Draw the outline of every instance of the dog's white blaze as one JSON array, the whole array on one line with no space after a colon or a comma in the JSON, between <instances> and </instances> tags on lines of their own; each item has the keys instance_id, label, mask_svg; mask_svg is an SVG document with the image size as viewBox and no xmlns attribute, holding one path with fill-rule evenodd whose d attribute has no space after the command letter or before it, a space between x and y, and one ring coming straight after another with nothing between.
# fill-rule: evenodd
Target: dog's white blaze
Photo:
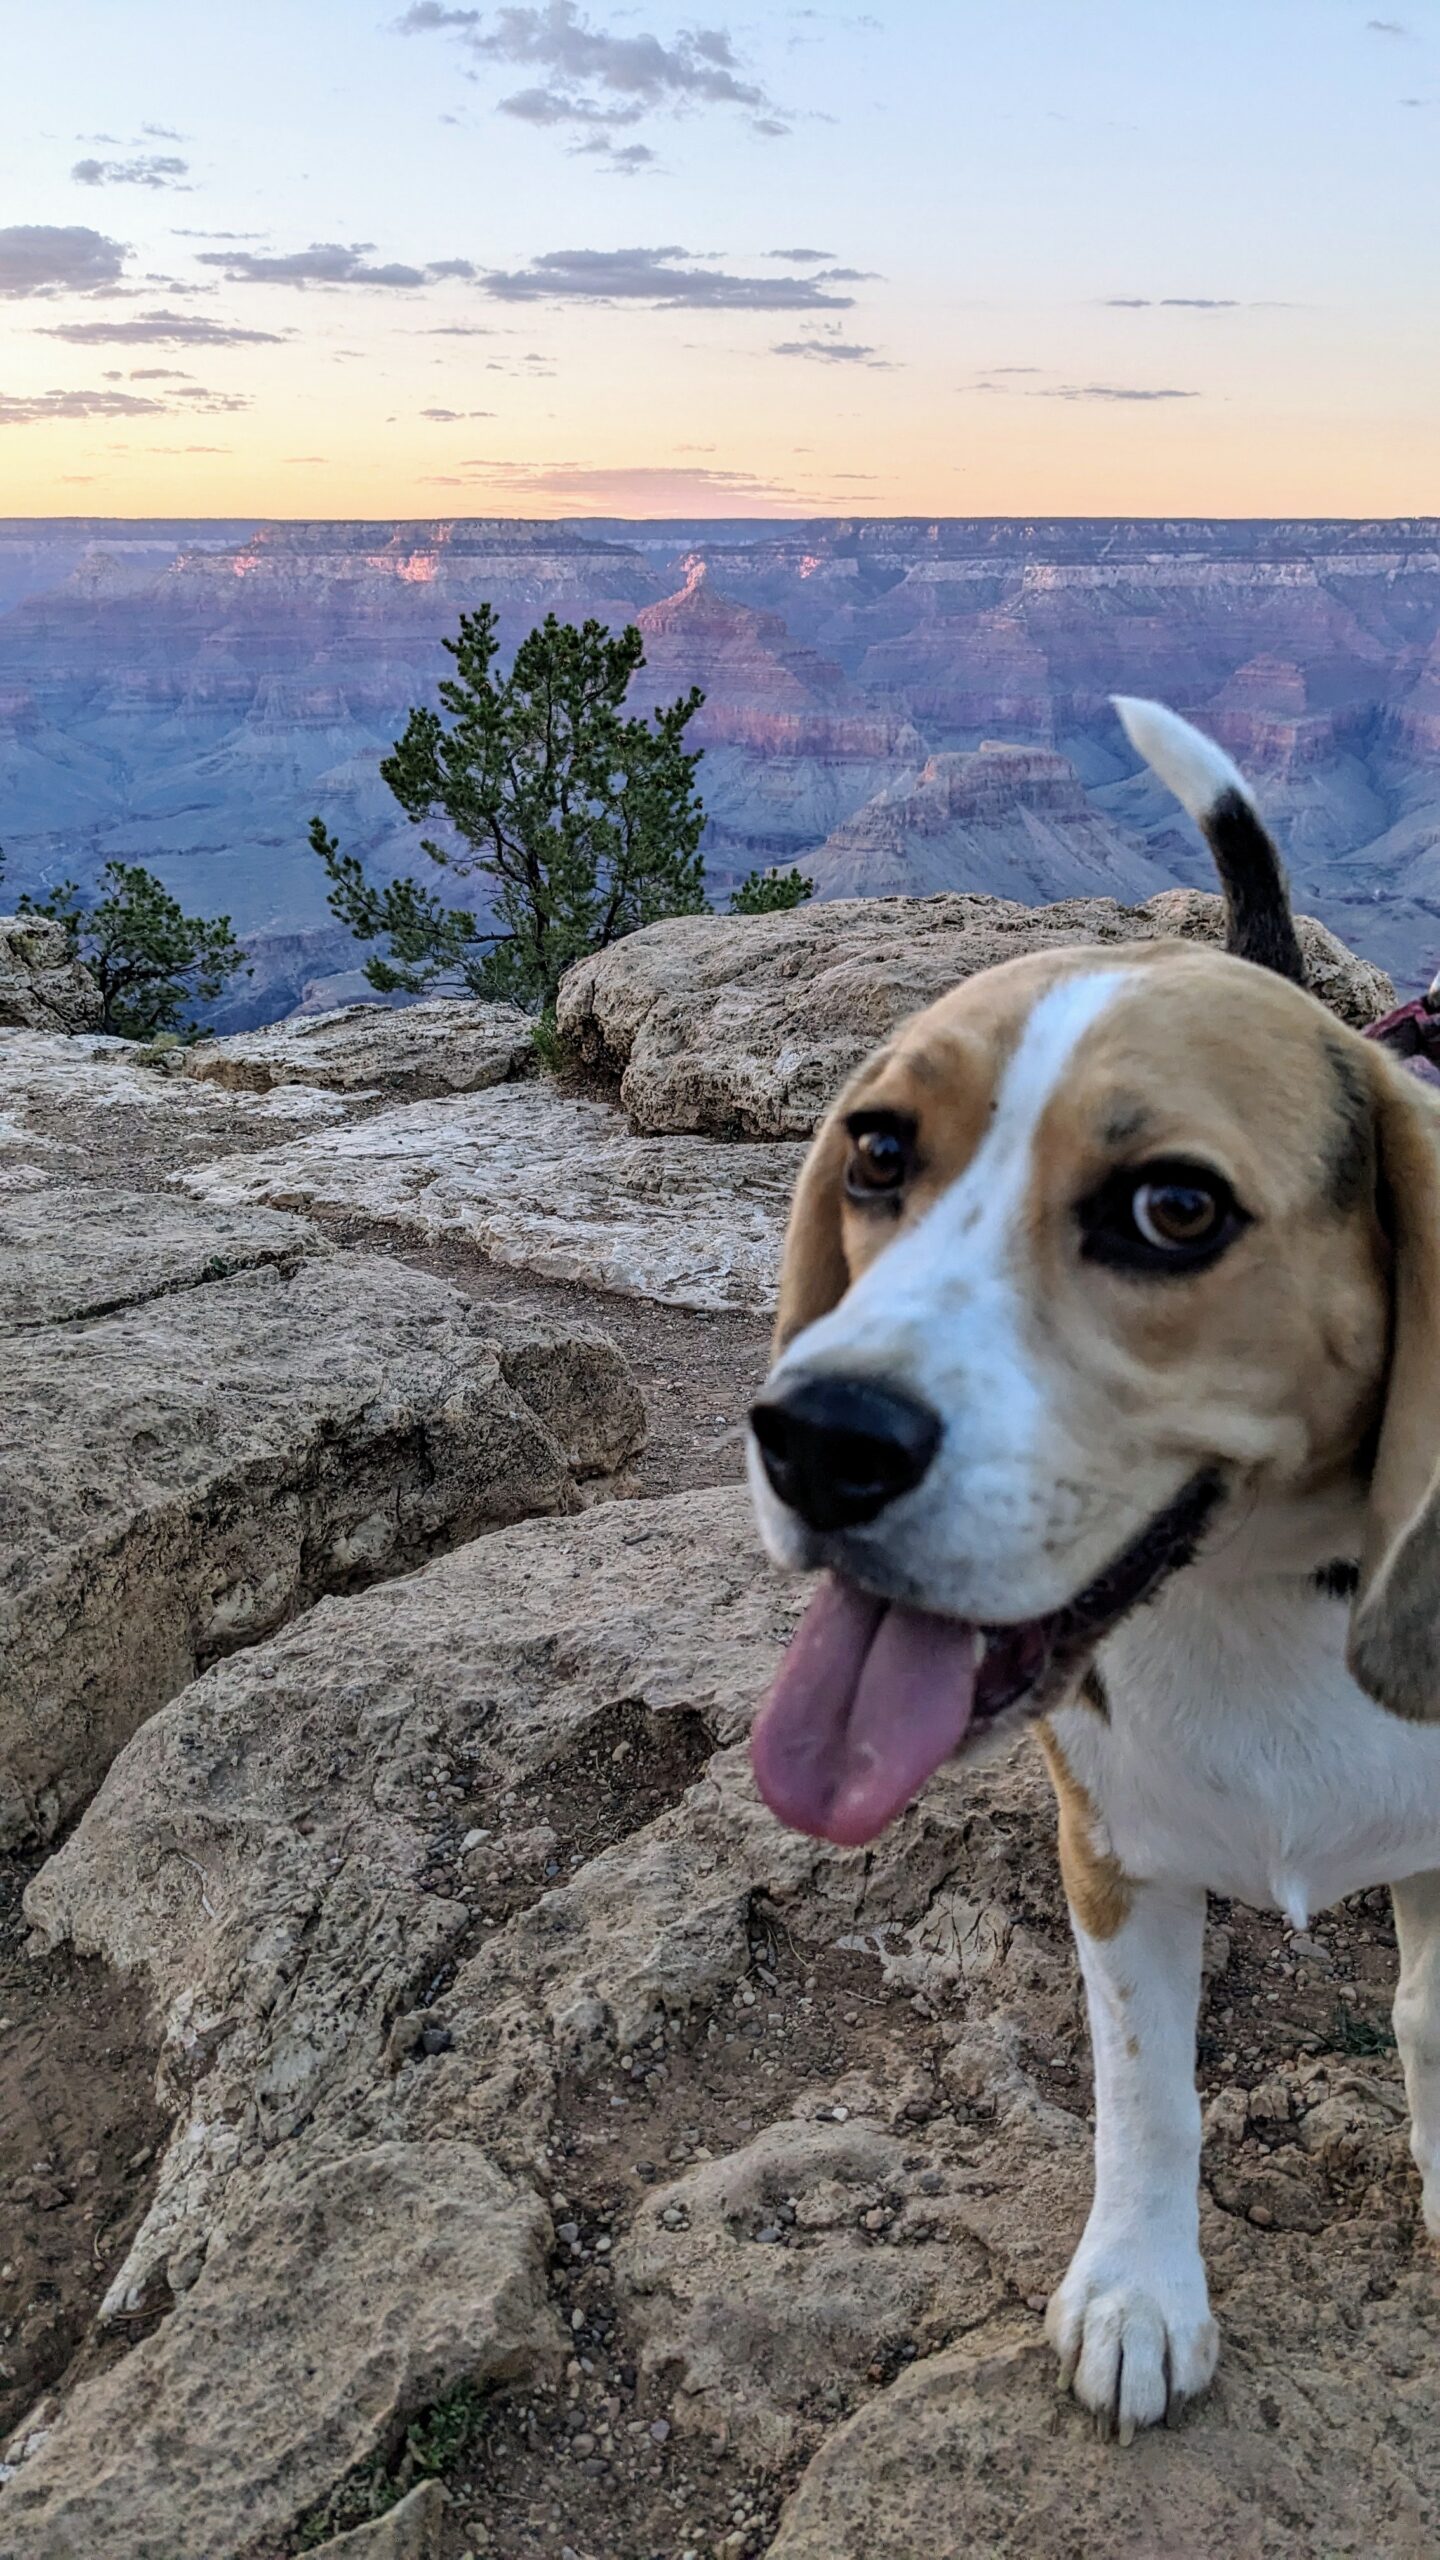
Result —
<instances>
[{"instance_id":1,"label":"dog's white blaze","mask_svg":"<svg viewBox=\"0 0 1440 2560\"><path fill-rule=\"evenodd\" d=\"M895 1550L919 1587L946 1592L956 1613L1024 1617L1071 1597L1074 1581L1065 1548L1088 1503L1057 1432L1053 1386L1031 1341L1021 1228L1039 1127L1085 1036L1135 980L1125 970L1097 969L1062 980L1036 1002L998 1085L990 1128L971 1163L914 1228L883 1253L832 1312L795 1338L771 1382L828 1371L881 1378L927 1402L948 1428L940 1456L917 1493L896 1504L861 1541L873 1556ZM751 1464L762 1529L777 1561L796 1562L794 1525Z\"/></svg>"}]
</instances>

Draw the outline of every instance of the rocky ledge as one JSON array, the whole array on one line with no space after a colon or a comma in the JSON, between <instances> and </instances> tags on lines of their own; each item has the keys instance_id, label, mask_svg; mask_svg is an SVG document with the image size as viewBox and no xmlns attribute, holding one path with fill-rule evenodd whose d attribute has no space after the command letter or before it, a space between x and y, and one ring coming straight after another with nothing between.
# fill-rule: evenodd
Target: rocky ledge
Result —
<instances>
[{"instance_id":1,"label":"rocky ledge","mask_svg":"<svg viewBox=\"0 0 1440 2560\"><path fill-rule=\"evenodd\" d=\"M620 1309L644 1384L684 1405L679 1306L735 1366L687 1427L742 1409L782 1221L803 1134L861 1048L956 974L1016 949L1219 926L1216 902L1175 893L1144 908L1022 910L964 897L658 926L573 975L563 1005L572 1043L632 1112L534 1076L508 1024L338 1018L312 1048L298 1027L214 1047L218 1081L88 1038L6 1034L0 1192L4 1828L54 1841L24 1898L33 1952L109 2017L152 2015L161 2142L123 2161L124 2213L88 2222L83 2106L37 2161L0 2104L0 2192L75 2240L76 2360L26 2358L48 2312L0 2263L0 2385L20 2417L0 2456L0 2560L282 2560L313 2550L358 2560L908 2560L929 2547L1009 2560L1223 2550L1270 2560L1428 2551L1440 2535L1439 2319L1384 2016L1394 1964L1383 1897L1366 1897L1298 1937L1267 1916L1216 1910L1199 2053L1208 2125L1202 2217L1226 2348L1216 2390L1176 2428L1120 2454L1058 2398L1039 2316L1082 2225L1088 2193L1088 2054L1043 1778L1033 1752L944 1773L873 1851L846 1856L780 1831L754 1796L744 1739L801 1599L762 1565L741 1487L617 1501L645 1422L636 1380L586 1309ZM1379 976L1307 925L1314 984L1350 1020L1389 1001Z\"/></svg>"},{"instance_id":2,"label":"rocky ledge","mask_svg":"<svg viewBox=\"0 0 1440 2560\"><path fill-rule=\"evenodd\" d=\"M1206 2231L1227 2347L1217 2390L1180 2427L1121 2454L1057 2397L1038 2312L1082 2224L1088 2181L1085 2049L1042 1777L1026 1745L999 1769L947 1773L870 1854L838 1854L779 1831L753 1796L743 1735L797 1607L793 1591L757 1569L746 1498L736 1489L520 1525L353 1599L329 1599L263 1646L214 1668L145 1724L28 1898L36 1931L146 1981L165 2026L160 2076L175 2123L151 2209L108 2291L103 2319L166 2315L110 2369L29 2415L0 2504L3 2560L61 2560L93 2548L126 2560L232 2560L325 2545L413 2479L417 2409L462 2410L452 2551L783 2554L786 2560L911 2560L921 2547L1051 2560L1223 2549L1281 2555L1422 2549L1440 2526L1440 2421L1431 2384L1440 2314L1416 2224L1396 2066L1301 2025L1361 1996L1345 1921L1290 1955L1281 1932L1216 1931L1210 1954Z\"/></svg>"},{"instance_id":3,"label":"rocky ledge","mask_svg":"<svg viewBox=\"0 0 1440 2560\"><path fill-rule=\"evenodd\" d=\"M1131 908L1107 898L1075 899L1033 910L996 897L958 893L924 898L840 899L760 918L693 917L653 924L574 968L563 983L558 1010L560 1032L579 1061L617 1084L620 1101L638 1130L760 1139L806 1137L847 1075L902 1019L977 971L1030 950L1178 937L1214 943L1224 940L1223 903L1208 893L1175 888ZM1312 989L1344 1019L1362 1027L1395 1003L1391 981L1312 918L1297 920Z\"/></svg>"},{"instance_id":4,"label":"rocky ledge","mask_svg":"<svg viewBox=\"0 0 1440 2560\"><path fill-rule=\"evenodd\" d=\"M489 1525L578 1505L578 1479L616 1470L644 1439L643 1408L619 1357L600 1333L519 1323L424 1275L334 1250L305 1222L264 1210L211 1212L151 1195L65 1185L0 1194L0 1433L7 1452L0 1620L6 1675L0 1710L0 1841L53 1832L93 1788L134 1727L210 1658L253 1641L323 1593L405 1570Z\"/></svg>"}]
</instances>

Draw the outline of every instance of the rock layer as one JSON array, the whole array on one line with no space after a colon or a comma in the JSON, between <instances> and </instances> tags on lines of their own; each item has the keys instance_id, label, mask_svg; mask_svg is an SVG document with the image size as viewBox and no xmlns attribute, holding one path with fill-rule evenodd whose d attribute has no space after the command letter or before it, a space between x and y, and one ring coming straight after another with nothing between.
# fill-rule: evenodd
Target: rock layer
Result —
<instances>
[{"instance_id":1,"label":"rock layer","mask_svg":"<svg viewBox=\"0 0 1440 2560\"><path fill-rule=\"evenodd\" d=\"M346 1215L428 1238L458 1237L494 1262L601 1289L702 1309L766 1308L773 1303L789 1195L801 1160L798 1147L715 1146L696 1139L634 1138L614 1108L529 1085L392 1111L288 1145L220 1160L180 1177L190 1194L218 1206L260 1203Z\"/></svg>"},{"instance_id":2,"label":"rock layer","mask_svg":"<svg viewBox=\"0 0 1440 2560\"><path fill-rule=\"evenodd\" d=\"M59 923L31 916L0 916L0 1028L69 1034L94 1028L102 1016L100 989L89 970L71 954L65 930Z\"/></svg>"},{"instance_id":3,"label":"rock layer","mask_svg":"<svg viewBox=\"0 0 1440 2560\"><path fill-rule=\"evenodd\" d=\"M220 1214L112 1193L81 1194L73 1217L65 1194L28 1192L11 1203L8 1272L0 1234L0 1308L19 1313L0 1379L0 1437L7 1451L0 1603L7 1676L0 1720L0 1836L49 1835L94 1785L133 1727L209 1658L256 1639L319 1595L401 1570L490 1524L576 1504L576 1474L614 1470L643 1440L641 1403L613 1346L583 1329L519 1324L430 1278L364 1257L329 1254L298 1221L255 1212Z\"/></svg>"},{"instance_id":4,"label":"rock layer","mask_svg":"<svg viewBox=\"0 0 1440 2560\"><path fill-rule=\"evenodd\" d=\"M1180 936L1219 944L1224 935L1222 902L1208 893L1173 889L1136 908L1091 898L1031 910L997 898L964 895L836 901L763 917L692 917L655 924L573 967L562 984L558 1008L560 1032L579 1060L618 1082L621 1102L640 1130L764 1138L806 1137L845 1078L904 1018L979 970L1024 952ZM1392 983L1313 920L1297 920L1312 987L1343 1019L1362 1026L1393 1002Z\"/></svg>"},{"instance_id":5,"label":"rock layer","mask_svg":"<svg viewBox=\"0 0 1440 2560\"><path fill-rule=\"evenodd\" d=\"M281 1084L302 1083L342 1093L374 1092L417 1098L479 1090L521 1073L533 1062L532 1023L518 1008L507 1004L437 1000L397 1009L362 1002L276 1024L264 1030L199 1043L184 1054L185 1074L232 1090L264 1093Z\"/></svg>"}]
</instances>

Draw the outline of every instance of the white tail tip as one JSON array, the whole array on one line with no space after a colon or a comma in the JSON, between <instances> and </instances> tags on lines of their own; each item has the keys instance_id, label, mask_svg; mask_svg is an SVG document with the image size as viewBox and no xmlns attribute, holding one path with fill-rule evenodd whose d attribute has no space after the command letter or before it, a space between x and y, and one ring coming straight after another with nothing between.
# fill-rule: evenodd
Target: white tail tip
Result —
<instances>
[{"instance_id":1,"label":"white tail tip","mask_svg":"<svg viewBox=\"0 0 1440 2560\"><path fill-rule=\"evenodd\" d=\"M1222 797L1234 792L1253 809L1255 797L1238 767L1221 747L1167 707L1153 700L1115 695L1111 702L1132 745L1196 822L1201 824Z\"/></svg>"}]
</instances>

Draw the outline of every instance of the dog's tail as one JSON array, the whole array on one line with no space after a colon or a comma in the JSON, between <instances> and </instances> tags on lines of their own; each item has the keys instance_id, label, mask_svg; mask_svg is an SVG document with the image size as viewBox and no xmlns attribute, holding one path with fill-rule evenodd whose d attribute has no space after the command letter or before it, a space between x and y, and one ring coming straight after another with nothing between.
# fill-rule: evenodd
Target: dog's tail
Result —
<instances>
[{"instance_id":1,"label":"dog's tail","mask_svg":"<svg viewBox=\"0 0 1440 2560\"><path fill-rule=\"evenodd\" d=\"M1304 986L1306 975L1279 853L1261 819L1251 790L1231 758L1214 742L1162 704L1144 699L1116 696L1111 700L1131 743L1199 826L1214 857L1226 899L1229 951Z\"/></svg>"}]
</instances>

